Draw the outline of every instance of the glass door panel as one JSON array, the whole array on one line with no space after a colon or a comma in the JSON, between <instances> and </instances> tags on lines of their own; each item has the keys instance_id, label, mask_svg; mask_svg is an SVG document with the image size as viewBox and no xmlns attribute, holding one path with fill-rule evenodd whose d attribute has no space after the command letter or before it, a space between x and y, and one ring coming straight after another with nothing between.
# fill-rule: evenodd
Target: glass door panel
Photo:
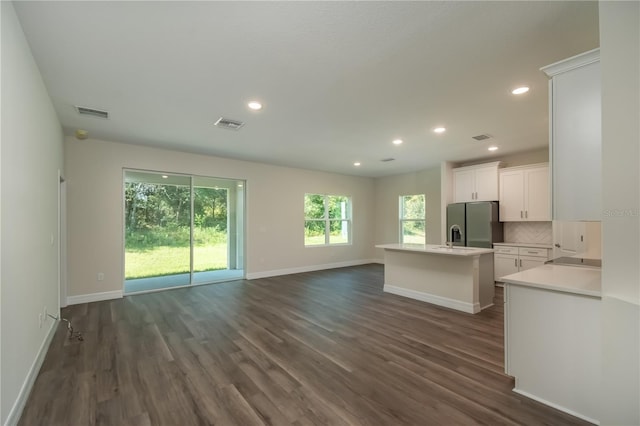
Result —
<instances>
[{"instance_id":1,"label":"glass door panel","mask_svg":"<svg viewBox=\"0 0 640 426\"><path fill-rule=\"evenodd\" d=\"M125 171L125 292L144 291L190 284L191 256L191 178L187 176L162 174L146 172Z\"/></svg>"},{"instance_id":2,"label":"glass door panel","mask_svg":"<svg viewBox=\"0 0 640 426\"><path fill-rule=\"evenodd\" d=\"M163 288L241 279L244 275L243 257L244 243L244 181L217 178L177 175L138 171L125 171L124 179L125 213L125 293L154 290Z\"/></svg>"},{"instance_id":3,"label":"glass door panel","mask_svg":"<svg viewBox=\"0 0 640 426\"><path fill-rule=\"evenodd\" d=\"M239 206L244 197L244 183L236 180L195 176L193 180L194 190L193 264L193 283L203 283L243 277L242 259L238 257L238 247L242 246L240 241L243 236L242 216L238 214Z\"/></svg>"}]
</instances>

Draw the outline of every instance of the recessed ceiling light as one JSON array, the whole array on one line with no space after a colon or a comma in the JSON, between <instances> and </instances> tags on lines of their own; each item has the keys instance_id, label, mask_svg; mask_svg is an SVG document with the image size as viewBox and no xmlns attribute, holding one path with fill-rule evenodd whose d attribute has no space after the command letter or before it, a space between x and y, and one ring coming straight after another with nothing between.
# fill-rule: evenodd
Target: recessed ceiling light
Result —
<instances>
[{"instance_id":1,"label":"recessed ceiling light","mask_svg":"<svg viewBox=\"0 0 640 426\"><path fill-rule=\"evenodd\" d=\"M512 90L512 94L516 95L523 94L529 91L529 87L525 86L523 86Z\"/></svg>"},{"instance_id":2,"label":"recessed ceiling light","mask_svg":"<svg viewBox=\"0 0 640 426\"><path fill-rule=\"evenodd\" d=\"M357 167L361 165L361 163L359 162L354 162L353 165Z\"/></svg>"},{"instance_id":3,"label":"recessed ceiling light","mask_svg":"<svg viewBox=\"0 0 640 426\"><path fill-rule=\"evenodd\" d=\"M253 110L256 111L261 110L263 106L262 105L260 102L256 101L251 101L248 103L248 107Z\"/></svg>"},{"instance_id":4,"label":"recessed ceiling light","mask_svg":"<svg viewBox=\"0 0 640 426\"><path fill-rule=\"evenodd\" d=\"M444 127L437 127L433 129L433 132L438 133L442 133L446 131L446 128Z\"/></svg>"},{"instance_id":5,"label":"recessed ceiling light","mask_svg":"<svg viewBox=\"0 0 640 426\"><path fill-rule=\"evenodd\" d=\"M494 151L498 150L498 147L496 146L491 146L487 149L490 151Z\"/></svg>"},{"instance_id":6,"label":"recessed ceiling light","mask_svg":"<svg viewBox=\"0 0 640 426\"><path fill-rule=\"evenodd\" d=\"M399 139L396 139L391 142L395 145L399 145L403 143L403 140Z\"/></svg>"}]
</instances>

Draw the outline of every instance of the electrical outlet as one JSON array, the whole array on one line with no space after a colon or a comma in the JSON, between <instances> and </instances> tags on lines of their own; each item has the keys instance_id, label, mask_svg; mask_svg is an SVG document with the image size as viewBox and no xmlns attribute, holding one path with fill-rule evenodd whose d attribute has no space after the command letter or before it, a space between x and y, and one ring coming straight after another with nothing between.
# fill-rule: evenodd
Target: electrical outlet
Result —
<instances>
[{"instance_id":1,"label":"electrical outlet","mask_svg":"<svg viewBox=\"0 0 640 426\"><path fill-rule=\"evenodd\" d=\"M103 281L104 279L104 273L100 272L98 273L97 274L97 280L99 281Z\"/></svg>"},{"instance_id":2,"label":"electrical outlet","mask_svg":"<svg viewBox=\"0 0 640 426\"><path fill-rule=\"evenodd\" d=\"M38 318L39 324L39 328L42 328L43 322L43 320L42 313L39 313Z\"/></svg>"}]
</instances>

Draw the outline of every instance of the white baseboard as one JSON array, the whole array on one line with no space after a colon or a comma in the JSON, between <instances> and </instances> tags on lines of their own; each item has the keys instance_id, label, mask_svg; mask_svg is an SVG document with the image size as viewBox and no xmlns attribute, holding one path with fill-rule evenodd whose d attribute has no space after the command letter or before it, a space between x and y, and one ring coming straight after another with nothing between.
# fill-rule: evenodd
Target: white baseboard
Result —
<instances>
[{"instance_id":1,"label":"white baseboard","mask_svg":"<svg viewBox=\"0 0 640 426\"><path fill-rule=\"evenodd\" d=\"M524 391L514 388L513 391L514 392L531 399L571 415L596 425L600 425L599 421L586 416L564 407L557 404L553 403Z\"/></svg>"},{"instance_id":2,"label":"white baseboard","mask_svg":"<svg viewBox=\"0 0 640 426\"><path fill-rule=\"evenodd\" d=\"M453 309L473 314L481 311L479 304L474 304L434 295L417 291L391 285L384 284L384 291L390 293L418 300Z\"/></svg>"},{"instance_id":3,"label":"white baseboard","mask_svg":"<svg viewBox=\"0 0 640 426\"><path fill-rule=\"evenodd\" d=\"M19 421L27 401L46 355L57 328L58 322L56 321L51 321L50 327L41 345L22 385L17 398L10 411L4 424L4 426L16 426Z\"/></svg>"},{"instance_id":4,"label":"white baseboard","mask_svg":"<svg viewBox=\"0 0 640 426\"><path fill-rule=\"evenodd\" d=\"M107 300L118 299L123 297L123 291L121 290L114 291L95 293L73 296L67 296L67 305L73 305Z\"/></svg>"},{"instance_id":5,"label":"white baseboard","mask_svg":"<svg viewBox=\"0 0 640 426\"><path fill-rule=\"evenodd\" d=\"M377 261L370 259L365 259L363 260L347 261L328 264L314 265L299 267L274 270L258 272L247 272L246 279L250 280L285 275L331 269L375 263Z\"/></svg>"}]
</instances>

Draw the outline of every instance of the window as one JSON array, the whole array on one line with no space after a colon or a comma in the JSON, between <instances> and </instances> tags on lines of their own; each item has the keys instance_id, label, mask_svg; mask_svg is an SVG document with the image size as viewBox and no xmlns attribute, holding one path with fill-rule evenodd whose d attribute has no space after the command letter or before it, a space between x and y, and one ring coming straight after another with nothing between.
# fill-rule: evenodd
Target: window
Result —
<instances>
[{"instance_id":1,"label":"window","mask_svg":"<svg viewBox=\"0 0 640 426\"><path fill-rule=\"evenodd\" d=\"M418 194L416 195L406 195L400 196L399 202L400 220L400 243L426 244L425 207L425 194Z\"/></svg>"},{"instance_id":2,"label":"window","mask_svg":"<svg viewBox=\"0 0 640 426\"><path fill-rule=\"evenodd\" d=\"M314 246L344 244L349 244L351 241L351 197L336 195L305 194L304 206L305 220L305 246Z\"/></svg>"}]
</instances>

